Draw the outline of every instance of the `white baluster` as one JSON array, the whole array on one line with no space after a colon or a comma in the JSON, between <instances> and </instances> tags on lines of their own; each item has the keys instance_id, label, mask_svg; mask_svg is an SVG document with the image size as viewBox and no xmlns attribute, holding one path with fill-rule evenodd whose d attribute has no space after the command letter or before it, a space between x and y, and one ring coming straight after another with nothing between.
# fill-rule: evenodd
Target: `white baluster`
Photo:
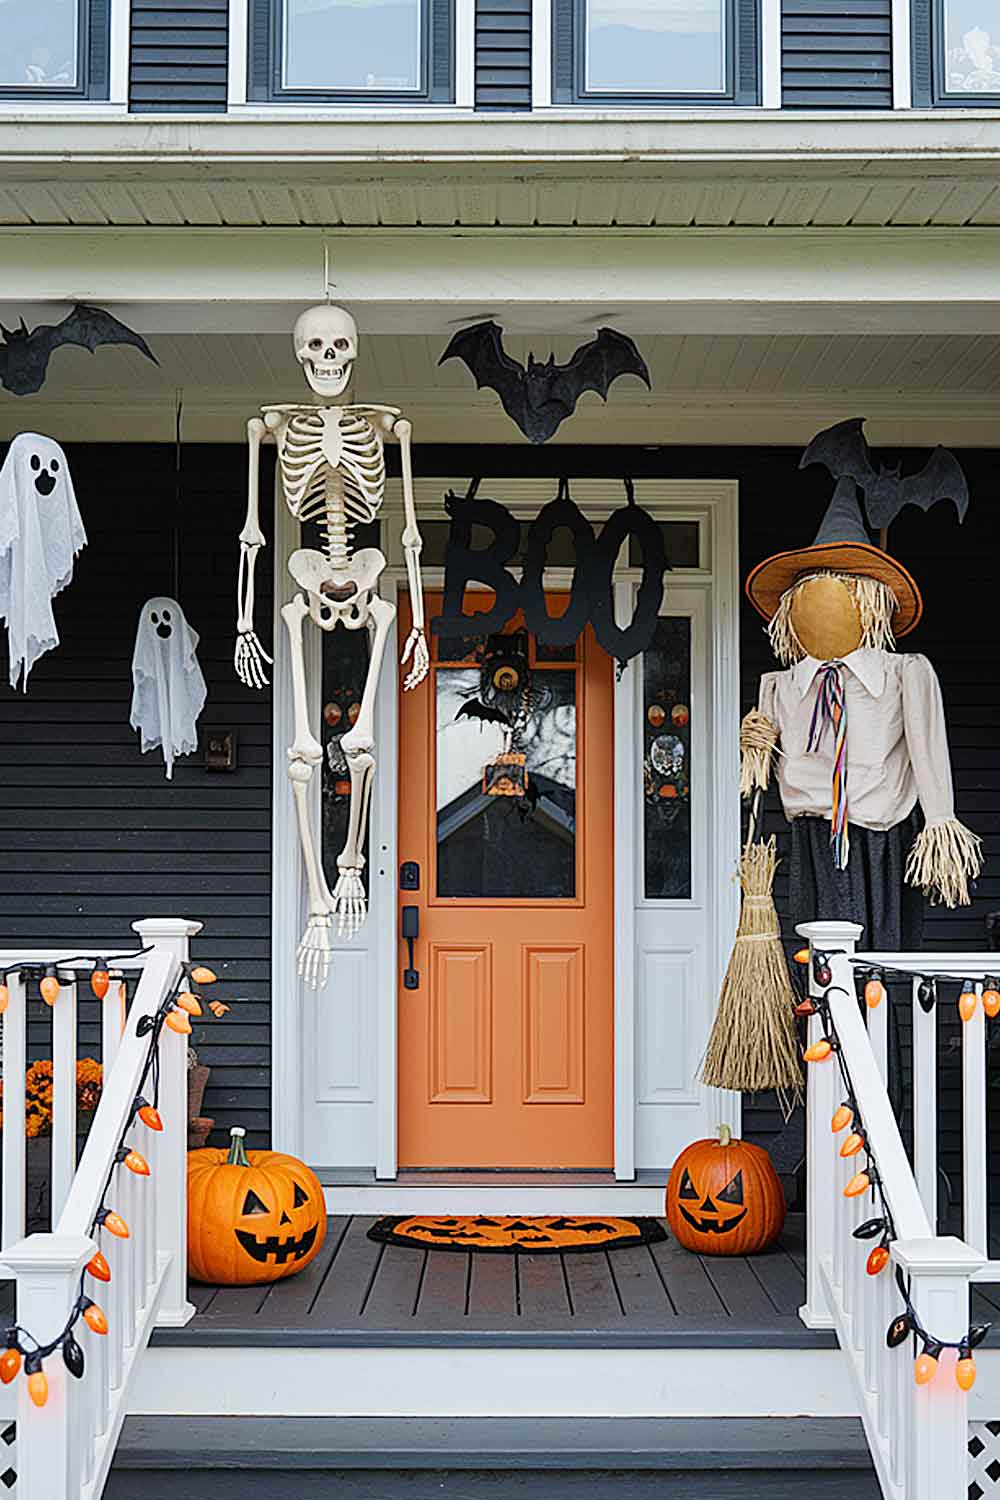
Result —
<instances>
[{"instance_id":1,"label":"white baluster","mask_svg":"<svg viewBox=\"0 0 1000 1500\"><path fill-rule=\"evenodd\" d=\"M963 1123L963 1235L966 1243L987 1256L987 1210L988 1198L986 1116L985 1019L981 1002L982 984L976 984L979 1000L973 1017L962 1025Z\"/></svg>"},{"instance_id":2,"label":"white baluster","mask_svg":"<svg viewBox=\"0 0 1000 1500\"><path fill-rule=\"evenodd\" d=\"M13 972L8 978L9 1000L4 1018L3 1085L4 1128L2 1132L2 1240L5 1247L21 1239L25 1229L26 1146L25 1127L26 1017L26 987L19 974Z\"/></svg>"},{"instance_id":3,"label":"white baluster","mask_svg":"<svg viewBox=\"0 0 1000 1500\"><path fill-rule=\"evenodd\" d=\"M102 1064L105 1079L109 1076L119 1049L125 1018L125 1002L121 987L121 980L115 976L111 976L108 990L101 1004Z\"/></svg>"},{"instance_id":4,"label":"white baluster","mask_svg":"<svg viewBox=\"0 0 1000 1500\"><path fill-rule=\"evenodd\" d=\"M52 1022L52 1067L53 1071L51 1177L51 1221L53 1226L58 1222L76 1171L77 1121L77 986L74 982L61 987L53 1009Z\"/></svg>"},{"instance_id":5,"label":"white baluster","mask_svg":"<svg viewBox=\"0 0 1000 1500\"><path fill-rule=\"evenodd\" d=\"M111 1269L111 1280L106 1289L107 1299L103 1304L108 1318L110 1331L107 1337L107 1375L109 1391L116 1392L122 1383L122 1330L124 1319L125 1290L127 1279L125 1267L125 1252L123 1242L106 1231L102 1233L103 1248Z\"/></svg>"},{"instance_id":6,"label":"white baluster","mask_svg":"<svg viewBox=\"0 0 1000 1500\"><path fill-rule=\"evenodd\" d=\"M920 980L916 976L913 981L913 1113L914 1171L919 1192L932 1229L937 1228L938 1160L937 1089L937 1039L938 1025L937 1006L933 1005L926 1013L918 1000Z\"/></svg>"},{"instance_id":7,"label":"white baluster","mask_svg":"<svg viewBox=\"0 0 1000 1500\"><path fill-rule=\"evenodd\" d=\"M885 1083L888 1079L888 1027L889 1009L891 1002L887 994L879 1006L873 1009L866 1008L869 1040L871 1045L873 1057L880 1076Z\"/></svg>"}]
</instances>

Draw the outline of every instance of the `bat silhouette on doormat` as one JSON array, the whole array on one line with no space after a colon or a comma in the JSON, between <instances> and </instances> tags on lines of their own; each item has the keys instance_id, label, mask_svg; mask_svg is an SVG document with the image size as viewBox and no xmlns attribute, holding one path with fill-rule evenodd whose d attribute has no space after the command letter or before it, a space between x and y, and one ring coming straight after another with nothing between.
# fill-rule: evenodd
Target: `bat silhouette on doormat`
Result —
<instances>
[{"instance_id":1,"label":"bat silhouette on doormat","mask_svg":"<svg viewBox=\"0 0 1000 1500\"><path fill-rule=\"evenodd\" d=\"M66 343L78 345L92 352L101 344L131 344L154 363L159 363L143 338L107 312L99 308L77 303L66 317L57 325L39 325L29 332L22 317L20 329L9 330L0 325L0 384L13 394L20 396L38 392L44 383L51 354Z\"/></svg>"},{"instance_id":2,"label":"bat silhouette on doormat","mask_svg":"<svg viewBox=\"0 0 1000 1500\"><path fill-rule=\"evenodd\" d=\"M530 352L525 366L504 351L502 329L494 321L484 321L455 334L438 362L458 357L468 366L479 388L488 387L496 391L507 414L533 444L545 443L555 432L563 420L572 414L582 392L593 389L606 401L610 384L621 375L633 374L651 388L648 369L634 342L628 336L609 328L600 328L595 338L578 348L566 364L556 364L554 354L545 361L537 361Z\"/></svg>"},{"instance_id":3,"label":"bat silhouette on doormat","mask_svg":"<svg viewBox=\"0 0 1000 1500\"><path fill-rule=\"evenodd\" d=\"M808 445L800 459L800 469L814 463L822 463L838 483L845 478L852 480L863 493L868 522L873 529L885 530L906 505L915 505L925 511L940 500L952 500L962 521L969 504L969 490L963 470L953 453L938 445L920 472L903 477L901 464L876 467L863 431L864 417L842 421L817 434Z\"/></svg>"}]
</instances>

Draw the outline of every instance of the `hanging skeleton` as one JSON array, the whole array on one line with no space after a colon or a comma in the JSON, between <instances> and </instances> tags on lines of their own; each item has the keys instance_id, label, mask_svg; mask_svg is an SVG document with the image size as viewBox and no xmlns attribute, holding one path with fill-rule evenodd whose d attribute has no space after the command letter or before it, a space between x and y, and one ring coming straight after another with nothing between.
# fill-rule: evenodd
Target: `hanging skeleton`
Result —
<instances>
[{"instance_id":1,"label":"hanging skeleton","mask_svg":"<svg viewBox=\"0 0 1000 1500\"><path fill-rule=\"evenodd\" d=\"M248 510L241 543L235 664L240 679L250 687L266 686L265 663L271 662L254 632L254 572L257 555L265 540L259 524L259 449L269 436L277 443L281 490L290 514L300 523L318 522L323 550L299 549L290 556L287 568L300 591L282 609L290 646L296 733L288 765L308 886L308 920L298 951L298 971L314 988L325 982L330 959L333 918L342 937L353 934L365 919L367 906L362 874L375 766L374 703L383 655L396 614L395 606L378 595L378 582L387 562L381 550L352 546L353 529L377 519L385 494L384 438L391 433L399 441L405 520L402 534L413 620L400 663L410 667L402 686L411 691L426 677L428 666L419 560L422 544L416 518L411 465L411 424L396 407L332 404L347 390L359 352L355 320L342 308L323 304L302 312L293 331L294 354L320 404L268 405L247 423L249 450ZM307 617L323 631L367 629L370 640L369 661L357 719L339 742L351 777L350 809L346 843L337 860L339 878L330 891L320 864L308 806L308 786L324 752L309 723L302 626Z\"/></svg>"}]
</instances>

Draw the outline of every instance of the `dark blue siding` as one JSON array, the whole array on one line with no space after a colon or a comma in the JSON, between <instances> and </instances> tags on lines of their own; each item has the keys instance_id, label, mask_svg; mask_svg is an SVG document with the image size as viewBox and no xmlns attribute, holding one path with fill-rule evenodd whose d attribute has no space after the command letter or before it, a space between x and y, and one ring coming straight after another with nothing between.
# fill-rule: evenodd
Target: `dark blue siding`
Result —
<instances>
[{"instance_id":1,"label":"dark blue siding","mask_svg":"<svg viewBox=\"0 0 1000 1500\"><path fill-rule=\"evenodd\" d=\"M784 107L827 108L892 108L891 0L782 0L782 100Z\"/></svg>"},{"instance_id":2,"label":"dark blue siding","mask_svg":"<svg viewBox=\"0 0 1000 1500\"><path fill-rule=\"evenodd\" d=\"M228 84L228 0L131 0L130 109L134 112L222 112L227 108Z\"/></svg>"}]
</instances>

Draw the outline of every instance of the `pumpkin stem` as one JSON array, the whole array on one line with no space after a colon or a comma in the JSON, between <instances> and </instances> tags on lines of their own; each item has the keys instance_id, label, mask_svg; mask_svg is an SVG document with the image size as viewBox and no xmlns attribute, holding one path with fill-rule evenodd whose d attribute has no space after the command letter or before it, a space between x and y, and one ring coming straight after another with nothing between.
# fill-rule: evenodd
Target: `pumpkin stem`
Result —
<instances>
[{"instance_id":1,"label":"pumpkin stem","mask_svg":"<svg viewBox=\"0 0 1000 1500\"><path fill-rule=\"evenodd\" d=\"M719 1145L723 1147L728 1147L732 1140L732 1133L730 1127L725 1124L720 1124L718 1127Z\"/></svg>"},{"instance_id":2,"label":"pumpkin stem","mask_svg":"<svg viewBox=\"0 0 1000 1500\"><path fill-rule=\"evenodd\" d=\"M227 1160L228 1164L246 1167L250 1166L244 1147L245 1128L240 1127L232 1127L230 1132L231 1142L229 1153Z\"/></svg>"}]
</instances>

